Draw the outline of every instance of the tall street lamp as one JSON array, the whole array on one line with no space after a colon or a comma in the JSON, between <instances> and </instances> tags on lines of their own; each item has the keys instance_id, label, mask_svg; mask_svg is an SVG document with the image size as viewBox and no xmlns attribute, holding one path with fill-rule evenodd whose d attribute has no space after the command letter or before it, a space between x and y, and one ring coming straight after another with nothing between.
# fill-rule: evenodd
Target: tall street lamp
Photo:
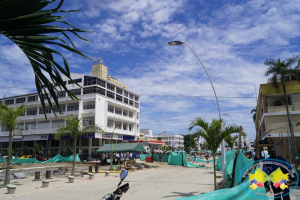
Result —
<instances>
[{"instance_id":1,"label":"tall street lamp","mask_svg":"<svg viewBox=\"0 0 300 200\"><path fill-rule=\"evenodd\" d=\"M218 108L219 115L219 119L222 120L221 115L218 99L212 82L210 77L206 69L198 56L194 51L186 42L176 41L172 41L167 43L171 46L178 45L180 45L185 44L193 53L196 57L202 66L205 71L208 78L210 82L214 93ZM221 144L222 158L222 163L224 167L223 168L223 179L225 179L225 167L226 163L225 150L225 144L224 139Z\"/></svg>"},{"instance_id":2,"label":"tall street lamp","mask_svg":"<svg viewBox=\"0 0 300 200\"><path fill-rule=\"evenodd\" d=\"M236 125L236 124L233 120L230 115L226 114L222 114L222 115L227 116L231 119L232 122Z\"/></svg>"}]
</instances>

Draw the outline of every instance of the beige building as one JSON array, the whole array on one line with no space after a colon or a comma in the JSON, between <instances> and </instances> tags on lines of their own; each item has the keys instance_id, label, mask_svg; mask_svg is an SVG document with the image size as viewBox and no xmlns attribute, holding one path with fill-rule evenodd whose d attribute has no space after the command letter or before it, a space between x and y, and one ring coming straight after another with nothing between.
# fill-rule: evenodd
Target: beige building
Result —
<instances>
[{"instance_id":1,"label":"beige building","mask_svg":"<svg viewBox=\"0 0 300 200\"><path fill-rule=\"evenodd\" d=\"M280 90L276 91L274 85L269 80L268 83L260 85L259 95L256 110L256 115L255 126L257 133L256 140L260 140L259 149L261 150L263 146L269 146L269 148L273 147L276 151L278 155L282 155L289 160L289 144L291 144L291 137L289 127L287 114L285 101L283 89L281 83L279 83L279 89ZM295 139L295 144L297 153L299 154L300 138L300 126L296 126L296 122L300 120L300 85L299 81L295 81L288 77L287 76L286 87L288 98L288 105L293 126Z\"/></svg>"}]
</instances>

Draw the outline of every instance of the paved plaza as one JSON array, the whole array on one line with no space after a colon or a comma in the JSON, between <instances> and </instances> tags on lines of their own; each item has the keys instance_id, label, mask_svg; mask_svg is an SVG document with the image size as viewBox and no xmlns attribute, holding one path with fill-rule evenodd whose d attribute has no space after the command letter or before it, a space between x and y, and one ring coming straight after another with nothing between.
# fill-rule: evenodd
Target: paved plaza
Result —
<instances>
[{"instance_id":1,"label":"paved plaza","mask_svg":"<svg viewBox=\"0 0 300 200\"><path fill-rule=\"evenodd\" d=\"M190 168L179 166L175 166L158 163L152 164L160 167L156 168L146 169L134 172L130 172L123 183L129 183L130 185L128 192L123 195L122 200L132 200L139 199L148 200L159 199L173 199L195 195L211 191L213 190L213 169L208 169ZM105 177L104 173L97 173L93 180L88 179L88 175L81 177L76 177L74 183L68 183L67 177L52 175L52 180L48 188L41 188L42 184L41 181L32 181L34 178L34 174L29 175L26 179L15 179L10 182L17 184L17 189L15 194L6 194L8 189L4 188L0 189L0 193L1 199L32 200L32 199L55 200L63 199L82 200L91 199L89 200L99 199L106 194L114 191L119 183L119 174L111 173L109 177ZM210 162L208 166L212 165Z\"/></svg>"}]
</instances>

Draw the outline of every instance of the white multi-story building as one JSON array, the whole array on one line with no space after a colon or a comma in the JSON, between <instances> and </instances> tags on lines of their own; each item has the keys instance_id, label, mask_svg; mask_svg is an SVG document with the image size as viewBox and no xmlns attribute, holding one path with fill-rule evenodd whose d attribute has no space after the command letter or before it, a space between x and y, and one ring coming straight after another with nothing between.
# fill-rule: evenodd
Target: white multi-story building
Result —
<instances>
[{"instance_id":1,"label":"white multi-story building","mask_svg":"<svg viewBox=\"0 0 300 200\"><path fill-rule=\"evenodd\" d=\"M184 136L179 134L166 134L166 132L162 132L162 133L157 135L156 138L159 137L160 137L165 141L165 145L168 146L174 147L175 149L180 150L184 150Z\"/></svg>"},{"instance_id":2,"label":"white multi-story building","mask_svg":"<svg viewBox=\"0 0 300 200\"><path fill-rule=\"evenodd\" d=\"M99 133L91 133L81 137L78 141L77 148L77 152L88 152L89 156L97 149L103 145L111 142L118 143L133 141L135 137L139 135L139 113L140 107L139 96L128 90L127 86L119 82L115 79L107 75L107 67L100 63L92 65L92 75L71 73L72 79L78 83L80 87L70 81L64 76L61 76L66 86L71 92L77 96L78 100L71 99L65 91L58 92L58 100L63 114L59 113L57 108L54 108L56 115L51 111L48 104L46 104L45 112L48 116L46 121L43 108L37 93L8 97L0 100L11 107L26 104L25 116L21 116L17 128L22 130L22 137L13 137L13 148L17 151L24 145L32 148L35 143L42 143L46 156L50 151L52 155L57 153L64 154L64 150L67 146L72 144L72 139L63 136L59 141L54 140L52 135L57 129L66 125L65 118L72 118L81 119L83 125L90 124L97 124L104 130L105 134ZM0 150L8 148L8 132L1 127L0 138Z\"/></svg>"}]
</instances>

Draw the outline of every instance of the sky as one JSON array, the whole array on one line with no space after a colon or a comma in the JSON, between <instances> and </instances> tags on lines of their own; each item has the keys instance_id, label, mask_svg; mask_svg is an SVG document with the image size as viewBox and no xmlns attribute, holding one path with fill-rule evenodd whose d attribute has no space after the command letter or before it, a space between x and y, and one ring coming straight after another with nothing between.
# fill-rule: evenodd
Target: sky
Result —
<instances>
[{"instance_id":1,"label":"sky","mask_svg":"<svg viewBox=\"0 0 300 200\"><path fill-rule=\"evenodd\" d=\"M190 45L200 59L207 70L214 86L218 98L222 118L226 124L235 124L242 127L252 142L255 138L255 130L251 110L256 107L256 99L260 84L266 83L268 78L264 74L268 67L263 64L266 59L286 59L295 55L299 55L300 45L300 3L296 0L251 0L218 0L119 0L65 0L61 10L77 9L81 8L80 12L64 14L65 20L76 26L93 32L80 34L92 42L86 42L72 37L77 48L90 58L102 57L104 65L108 66L108 74L128 86L129 90L140 96L140 129L152 129L155 135L166 130L166 134L189 134L188 125L198 116L209 122L219 118L217 103L209 80L203 68L193 53L186 45L176 46L169 46L167 42L175 40L183 41ZM5 37L0 36L0 96L10 96L29 93L35 91L34 75L28 60L22 51ZM71 72L91 74L92 61L58 48L65 56L69 63Z\"/></svg>"}]
</instances>

